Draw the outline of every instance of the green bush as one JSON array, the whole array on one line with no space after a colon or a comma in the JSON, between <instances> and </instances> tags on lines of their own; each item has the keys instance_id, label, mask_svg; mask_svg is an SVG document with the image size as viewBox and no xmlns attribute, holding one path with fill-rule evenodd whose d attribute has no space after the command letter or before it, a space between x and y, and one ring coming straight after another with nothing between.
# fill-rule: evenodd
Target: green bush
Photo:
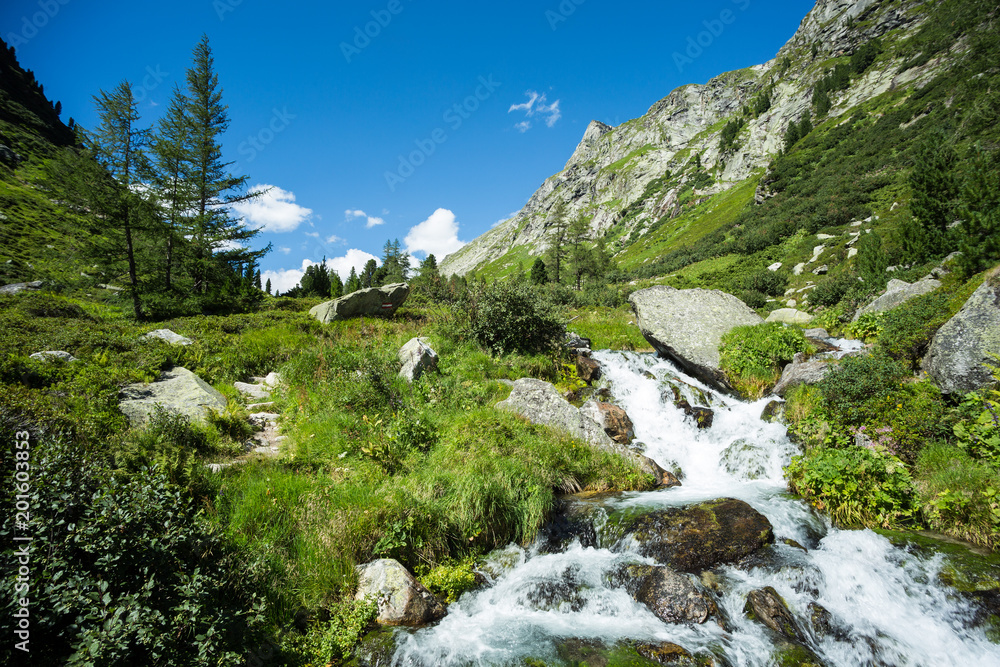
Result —
<instances>
[{"instance_id":1,"label":"green bush","mask_svg":"<svg viewBox=\"0 0 1000 667\"><path fill-rule=\"evenodd\" d=\"M474 560L468 558L458 562L442 564L429 569L419 577L420 582L432 592L450 604L458 600L461 595L475 586L476 582L476 575L473 569Z\"/></svg>"},{"instance_id":2,"label":"green bush","mask_svg":"<svg viewBox=\"0 0 1000 667\"><path fill-rule=\"evenodd\" d=\"M857 280L854 276L848 273L845 273L835 277L830 277L817 284L816 288L809 293L809 302L818 306L832 307L838 304L852 287L856 284Z\"/></svg>"},{"instance_id":3,"label":"green bush","mask_svg":"<svg viewBox=\"0 0 1000 667\"><path fill-rule=\"evenodd\" d=\"M741 287L745 290L751 292L757 292L765 295L774 297L783 295L788 283L788 278L787 274L772 271L765 269L749 274L741 280Z\"/></svg>"},{"instance_id":4,"label":"green bush","mask_svg":"<svg viewBox=\"0 0 1000 667\"><path fill-rule=\"evenodd\" d=\"M1000 474L996 469L973 458L961 448L943 444L934 444L923 449L916 464L921 512L932 529L993 549L1000 547Z\"/></svg>"},{"instance_id":5,"label":"green bush","mask_svg":"<svg viewBox=\"0 0 1000 667\"><path fill-rule=\"evenodd\" d=\"M877 526L886 527L909 520L914 512L912 479L904 463L887 452L852 446L840 449L820 447L794 458L785 470L790 490L802 496L818 509L826 511L839 526Z\"/></svg>"},{"instance_id":6,"label":"green bush","mask_svg":"<svg viewBox=\"0 0 1000 667\"><path fill-rule=\"evenodd\" d=\"M873 415L866 424L868 431L879 432L890 452L908 463L913 463L921 449L928 443L946 438L950 433L946 407L938 388L928 381L907 383L881 400L872 400Z\"/></svg>"},{"instance_id":7,"label":"green bush","mask_svg":"<svg viewBox=\"0 0 1000 667\"><path fill-rule=\"evenodd\" d=\"M901 388L903 379L911 374L906 366L883 354L851 356L844 359L824 377L819 386L827 402L826 408L834 420L845 426L860 426L881 414L881 406L889 396Z\"/></svg>"},{"instance_id":8,"label":"green bush","mask_svg":"<svg viewBox=\"0 0 1000 667\"><path fill-rule=\"evenodd\" d=\"M457 307L467 318L466 334L493 355L503 355L513 352L536 353L556 348L563 339L565 328L554 308L529 284L510 281L499 281L470 290L468 299Z\"/></svg>"},{"instance_id":9,"label":"green bush","mask_svg":"<svg viewBox=\"0 0 1000 667\"><path fill-rule=\"evenodd\" d=\"M772 322L755 325L736 327L723 336L720 347L721 367L742 395L757 399L779 379L782 365L791 361L795 353L808 351L810 346L801 330Z\"/></svg>"},{"instance_id":10,"label":"green bush","mask_svg":"<svg viewBox=\"0 0 1000 667\"><path fill-rule=\"evenodd\" d=\"M375 600L369 599L362 601L350 600L335 604L329 611L330 617L329 621L316 623L308 634L304 643L305 653L311 657L313 664L339 664L351 656L351 652L365 632L375 627L375 619L378 613L378 606Z\"/></svg>"},{"instance_id":11,"label":"green bush","mask_svg":"<svg viewBox=\"0 0 1000 667\"><path fill-rule=\"evenodd\" d=\"M871 342L879 337L883 331L884 312L870 312L860 316L857 321L853 322L847 326L847 333L854 338L866 342Z\"/></svg>"},{"instance_id":12,"label":"green bush","mask_svg":"<svg viewBox=\"0 0 1000 667\"><path fill-rule=\"evenodd\" d=\"M914 370L919 369L920 363L935 333L951 316L949 305L951 295L941 289L912 299L897 308L885 313L877 343L878 350L895 359L905 362Z\"/></svg>"}]
</instances>

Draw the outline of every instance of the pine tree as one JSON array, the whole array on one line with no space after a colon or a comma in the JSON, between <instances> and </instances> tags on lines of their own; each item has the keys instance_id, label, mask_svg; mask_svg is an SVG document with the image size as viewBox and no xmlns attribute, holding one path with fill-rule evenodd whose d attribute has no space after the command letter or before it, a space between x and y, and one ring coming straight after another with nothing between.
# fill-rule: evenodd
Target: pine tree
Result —
<instances>
[{"instance_id":1,"label":"pine tree","mask_svg":"<svg viewBox=\"0 0 1000 667\"><path fill-rule=\"evenodd\" d=\"M420 277L430 279L436 279L440 277L436 256L431 252L421 264L419 272Z\"/></svg>"},{"instance_id":2,"label":"pine tree","mask_svg":"<svg viewBox=\"0 0 1000 667\"><path fill-rule=\"evenodd\" d=\"M586 244L590 233L589 220L581 213L570 224L566 233L567 263L577 291L581 290L583 277L592 273L593 263L590 249Z\"/></svg>"},{"instance_id":3,"label":"pine tree","mask_svg":"<svg viewBox=\"0 0 1000 667\"><path fill-rule=\"evenodd\" d=\"M361 274L360 279L362 288L368 288L377 287L377 279L378 265L375 259L371 259L366 262Z\"/></svg>"},{"instance_id":4,"label":"pine tree","mask_svg":"<svg viewBox=\"0 0 1000 667\"><path fill-rule=\"evenodd\" d=\"M566 217L566 206L564 201L560 201L555 207L550 217L548 237L548 252L550 260L547 265L553 268L552 281L559 283L561 278L561 271L566 254L566 234L569 224Z\"/></svg>"},{"instance_id":5,"label":"pine tree","mask_svg":"<svg viewBox=\"0 0 1000 667\"><path fill-rule=\"evenodd\" d=\"M361 289L361 282L354 267L352 265L349 277L344 288L344 295L349 294Z\"/></svg>"},{"instance_id":6,"label":"pine tree","mask_svg":"<svg viewBox=\"0 0 1000 667\"><path fill-rule=\"evenodd\" d=\"M959 184L955 169L958 157L943 135L921 146L917 153L913 170L908 181L914 193L910 208L914 218L926 229L936 235L944 235L949 224L954 221L959 191Z\"/></svg>"},{"instance_id":7,"label":"pine tree","mask_svg":"<svg viewBox=\"0 0 1000 667\"><path fill-rule=\"evenodd\" d=\"M1000 260L1000 157L995 153L990 157L977 146L969 165L969 172L962 190L962 202L959 212L963 221L961 248L962 252L961 265L965 274L970 276L983 270Z\"/></svg>"},{"instance_id":8,"label":"pine tree","mask_svg":"<svg viewBox=\"0 0 1000 667\"><path fill-rule=\"evenodd\" d=\"M228 208L231 204L255 198L263 193L233 194L242 191L249 177L231 175L226 168L231 164L223 162L220 138L229 126L227 108L223 103L208 37L204 35L193 51L193 66L186 72L187 96L186 113L189 123L192 156L189 176L194 196L194 212L192 242L196 254L194 270L196 292L202 293L218 284L219 278L213 274L218 262L222 262L232 267L253 258L258 258L270 251L270 245L259 251L250 251L241 244L259 235L260 230L243 225L241 220L231 217Z\"/></svg>"},{"instance_id":9,"label":"pine tree","mask_svg":"<svg viewBox=\"0 0 1000 667\"><path fill-rule=\"evenodd\" d=\"M544 261L540 256L533 263L530 274L530 279L533 284L538 285L542 285L548 282L548 278L546 265Z\"/></svg>"},{"instance_id":10,"label":"pine tree","mask_svg":"<svg viewBox=\"0 0 1000 667\"><path fill-rule=\"evenodd\" d=\"M329 296L333 299L341 298L344 294L344 284L337 271L335 270L331 270L330 275L330 291Z\"/></svg>"},{"instance_id":11,"label":"pine tree","mask_svg":"<svg viewBox=\"0 0 1000 667\"><path fill-rule=\"evenodd\" d=\"M123 81L110 94L102 90L94 99L100 121L97 130L88 137L98 161L116 181L118 187L112 188L103 198L103 213L124 236L130 288L135 314L140 319L144 317L141 300L136 257L134 232L140 214L141 200L132 189L146 164L144 149L148 141L148 131L136 127L139 120L138 105L129 82Z\"/></svg>"},{"instance_id":12,"label":"pine tree","mask_svg":"<svg viewBox=\"0 0 1000 667\"><path fill-rule=\"evenodd\" d=\"M271 294L272 287L270 278L268 278L266 282L265 290L267 294Z\"/></svg>"}]
</instances>

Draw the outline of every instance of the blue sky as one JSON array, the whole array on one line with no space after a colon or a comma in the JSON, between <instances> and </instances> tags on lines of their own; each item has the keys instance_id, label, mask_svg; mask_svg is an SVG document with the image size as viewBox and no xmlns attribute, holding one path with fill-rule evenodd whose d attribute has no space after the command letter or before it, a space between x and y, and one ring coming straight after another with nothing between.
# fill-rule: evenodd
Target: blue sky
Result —
<instances>
[{"instance_id":1,"label":"blue sky","mask_svg":"<svg viewBox=\"0 0 1000 667\"><path fill-rule=\"evenodd\" d=\"M33 70L49 98L62 101L63 116L87 127L94 125L93 95L126 79L135 84L145 121L153 122L163 110L175 83L182 85L192 49L203 33L209 36L231 124L223 145L233 173L249 175L251 184L272 185L270 196L241 213L266 231L257 239L275 248L261 264L278 289L293 287L305 265L326 258L343 274L380 252L386 240L398 238L418 259L433 251L439 259L520 209L546 178L562 169L592 119L615 125L637 117L679 85L704 82L722 72L763 62L773 57L814 4L811 0L706 0L690 3L590 0L553 0L471 3L394 0L265 3L260 0L177 0L153 3L113 0L7 0L0 9L0 35L15 46L22 66ZM701 53L688 47L701 37Z\"/></svg>"}]
</instances>

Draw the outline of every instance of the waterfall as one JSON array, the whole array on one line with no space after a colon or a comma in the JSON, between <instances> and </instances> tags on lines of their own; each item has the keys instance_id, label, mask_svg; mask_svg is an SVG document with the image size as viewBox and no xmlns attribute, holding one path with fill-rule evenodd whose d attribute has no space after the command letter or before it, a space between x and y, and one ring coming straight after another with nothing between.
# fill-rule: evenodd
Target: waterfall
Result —
<instances>
[{"instance_id":1,"label":"waterfall","mask_svg":"<svg viewBox=\"0 0 1000 667\"><path fill-rule=\"evenodd\" d=\"M763 666L773 664L774 634L742 613L748 592L770 586L780 594L797 618L807 618L816 605L826 610L830 632L819 636L808 623L799 623L808 647L825 665L899 665L936 667L942 665L1000 665L1000 646L990 643L981 629L969 629L973 610L951 590L936 582L943 558L911 553L872 531L839 530L787 492L781 469L798 451L781 426L759 419L766 400L749 403L716 394L666 361L647 354L602 351L595 353L615 402L627 411L647 454L665 468L681 472L684 485L665 490L621 494L601 501L599 516L625 508L661 509L725 497L741 499L769 518L777 541L768 556L752 566L715 568L716 603L729 624L666 624L621 588L611 585L609 575L625 563L653 563L614 535L599 535L598 545L583 546L578 540L555 553L544 553L538 545L526 550L513 546L489 556L490 586L464 595L437 625L410 632L399 631L393 664L410 666L523 665L528 657L546 664L560 664L558 646L567 640L591 640L610 646L622 641L673 642L696 656L713 657L717 664ZM693 405L710 406L715 412L713 426L702 430L662 394L675 388Z\"/></svg>"}]
</instances>

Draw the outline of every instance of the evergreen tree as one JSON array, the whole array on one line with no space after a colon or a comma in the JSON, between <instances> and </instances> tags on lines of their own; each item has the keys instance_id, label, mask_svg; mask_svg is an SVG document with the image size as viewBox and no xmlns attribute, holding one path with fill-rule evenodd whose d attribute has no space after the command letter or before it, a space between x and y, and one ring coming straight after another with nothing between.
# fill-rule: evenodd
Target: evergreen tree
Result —
<instances>
[{"instance_id":1,"label":"evergreen tree","mask_svg":"<svg viewBox=\"0 0 1000 667\"><path fill-rule=\"evenodd\" d=\"M440 277L439 269L435 255L431 252L421 264L420 269L420 277L431 279L436 279Z\"/></svg>"},{"instance_id":2,"label":"evergreen tree","mask_svg":"<svg viewBox=\"0 0 1000 667\"><path fill-rule=\"evenodd\" d=\"M136 127L139 120L138 105L129 82L123 81L110 93L102 91L94 98L99 120L99 127L89 138L97 160L116 181L117 186L105 191L100 203L103 215L118 230L123 234L130 286L130 291L136 316L141 319L144 315L141 300L135 246L135 230L140 214L141 200L133 190L146 163L145 147L148 141L148 131Z\"/></svg>"},{"instance_id":3,"label":"evergreen tree","mask_svg":"<svg viewBox=\"0 0 1000 667\"><path fill-rule=\"evenodd\" d=\"M366 263L360 276L361 288L370 288L378 286L377 281L378 265L376 259L369 259Z\"/></svg>"},{"instance_id":4,"label":"evergreen tree","mask_svg":"<svg viewBox=\"0 0 1000 667\"><path fill-rule=\"evenodd\" d=\"M546 265L544 261L540 256L534 262L531 269L530 278L531 282L536 285L541 285L548 282L548 278Z\"/></svg>"},{"instance_id":5,"label":"evergreen tree","mask_svg":"<svg viewBox=\"0 0 1000 667\"><path fill-rule=\"evenodd\" d=\"M800 138L804 138L810 134L814 130L809 113L807 109L804 118L800 121L799 128L799 132Z\"/></svg>"},{"instance_id":6,"label":"evergreen tree","mask_svg":"<svg viewBox=\"0 0 1000 667\"><path fill-rule=\"evenodd\" d=\"M410 266L410 256L402 251L398 238L392 241L387 241L383 249L382 265L378 268L373 286L379 286L398 283L406 281Z\"/></svg>"},{"instance_id":7,"label":"evergreen tree","mask_svg":"<svg viewBox=\"0 0 1000 667\"><path fill-rule=\"evenodd\" d=\"M333 269L330 273L330 291L329 296L334 299L341 298L344 294L344 284L337 271Z\"/></svg>"},{"instance_id":8,"label":"evergreen tree","mask_svg":"<svg viewBox=\"0 0 1000 667\"><path fill-rule=\"evenodd\" d=\"M589 222L584 215L580 213L571 223L566 231L567 261L570 274L574 282L577 292L581 289L583 277L592 273L593 267L593 258L589 248L586 243L590 233Z\"/></svg>"},{"instance_id":9,"label":"evergreen tree","mask_svg":"<svg viewBox=\"0 0 1000 667\"><path fill-rule=\"evenodd\" d=\"M187 96L186 113L189 123L189 140L192 151L189 177L194 196L194 211L192 243L195 254L195 292L202 293L219 284L220 276L216 275L217 261L232 267L253 258L258 258L270 251L270 246L253 252L241 245L260 234L260 230L245 226L240 219L231 217L229 210L231 204L255 198L263 193L234 194L244 190L248 176L232 176L226 168L231 164L223 162L220 138L229 126L227 108L223 103L208 37L204 35L193 51L193 66L186 72Z\"/></svg>"},{"instance_id":10,"label":"evergreen tree","mask_svg":"<svg viewBox=\"0 0 1000 667\"><path fill-rule=\"evenodd\" d=\"M784 137L784 149L787 154L790 150L801 138L799 122L792 121L789 124Z\"/></svg>"},{"instance_id":11,"label":"evergreen tree","mask_svg":"<svg viewBox=\"0 0 1000 667\"><path fill-rule=\"evenodd\" d=\"M272 287L271 282L272 281L268 278L266 282L265 290L267 294L271 294Z\"/></svg>"},{"instance_id":12,"label":"evergreen tree","mask_svg":"<svg viewBox=\"0 0 1000 667\"><path fill-rule=\"evenodd\" d=\"M349 294L361 289L361 282L354 267L352 265L349 277L344 288L344 295Z\"/></svg>"},{"instance_id":13,"label":"evergreen tree","mask_svg":"<svg viewBox=\"0 0 1000 667\"><path fill-rule=\"evenodd\" d=\"M976 152L969 164L969 172L962 191L962 202L959 212L963 221L962 228L963 234L960 246L963 253L961 264L964 273L969 276L985 269L1000 260L1000 157L995 153L990 156L977 147Z\"/></svg>"},{"instance_id":14,"label":"evergreen tree","mask_svg":"<svg viewBox=\"0 0 1000 667\"><path fill-rule=\"evenodd\" d=\"M942 236L947 230L948 225L955 220L955 214L958 202L959 183L955 168L957 163L957 155L943 136L939 137L922 145L918 151L909 181L913 194L911 209L914 218L927 230L935 236Z\"/></svg>"},{"instance_id":15,"label":"evergreen tree","mask_svg":"<svg viewBox=\"0 0 1000 667\"><path fill-rule=\"evenodd\" d=\"M326 266L326 259L324 255L322 263L308 266L300 282L301 291L303 296L318 296L325 297L329 295L331 290L331 281L329 272Z\"/></svg>"},{"instance_id":16,"label":"evergreen tree","mask_svg":"<svg viewBox=\"0 0 1000 667\"><path fill-rule=\"evenodd\" d=\"M552 281L559 283L561 278L561 271L566 254L565 240L569 223L566 218L566 206L564 201L560 201L555 207L550 217L548 237L548 253L550 260L547 265L553 268Z\"/></svg>"}]
</instances>

